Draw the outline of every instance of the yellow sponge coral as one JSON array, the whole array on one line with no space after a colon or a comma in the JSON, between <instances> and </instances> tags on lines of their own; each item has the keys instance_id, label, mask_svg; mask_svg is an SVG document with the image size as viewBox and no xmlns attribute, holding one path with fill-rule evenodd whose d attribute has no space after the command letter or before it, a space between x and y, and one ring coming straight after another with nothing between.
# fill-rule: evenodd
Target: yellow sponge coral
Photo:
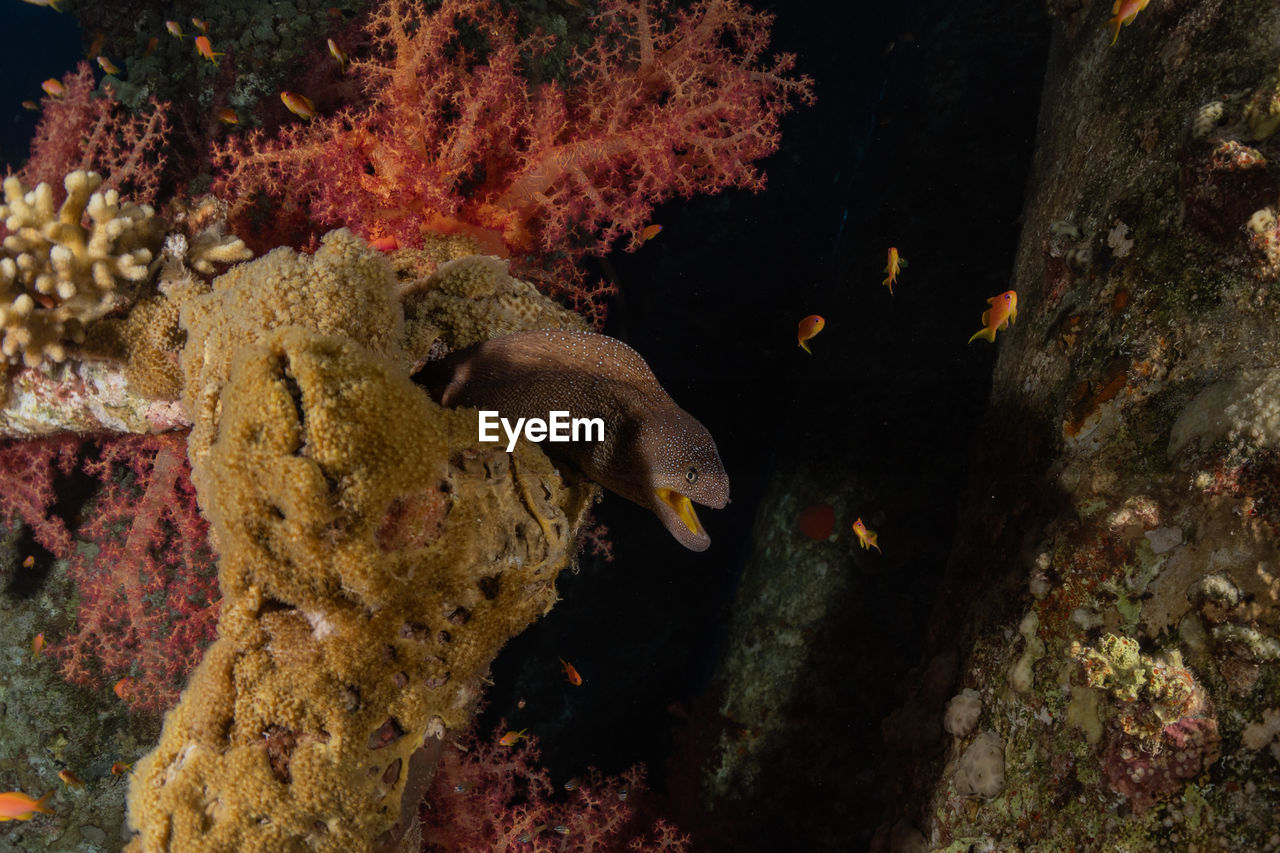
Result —
<instances>
[{"instance_id":1,"label":"yellow sponge coral","mask_svg":"<svg viewBox=\"0 0 1280 853\"><path fill-rule=\"evenodd\" d=\"M136 285L147 278L160 243L162 229L150 206L121 201L116 191L96 192L103 178L94 172L75 171L65 177L66 200L55 209L52 188L46 182L29 191L16 176L3 181L4 204L0 204L0 215L9 233L4 239L0 262L0 353L12 364L20 359L29 366L66 358L66 343L82 341L84 324L130 302Z\"/></svg>"},{"instance_id":2,"label":"yellow sponge coral","mask_svg":"<svg viewBox=\"0 0 1280 853\"><path fill-rule=\"evenodd\" d=\"M288 248L278 248L249 263L240 264L214 280L211 292L181 296L180 320L188 338L181 357L184 380L183 400L195 425L188 450L197 469L217 424L217 408L220 391L230 373L232 361L239 349L256 342L275 329L295 325L359 341L366 348L408 366L402 352L403 314L396 296L396 281L387 260L352 232L342 229L326 234L314 255L302 254Z\"/></svg>"},{"instance_id":3,"label":"yellow sponge coral","mask_svg":"<svg viewBox=\"0 0 1280 853\"><path fill-rule=\"evenodd\" d=\"M547 610L556 600L554 580L573 554L574 533L594 495L594 486L566 487L540 449L522 442L513 454L476 442L476 413L440 409L393 363L349 340L294 326L276 330L238 354L220 396L220 416L196 480L218 539L223 600L220 633L164 727L160 742L130 780L130 824L140 832L129 851L366 851L397 823L414 753L449 730L464 727L490 662L504 642Z\"/></svg>"},{"instance_id":4,"label":"yellow sponge coral","mask_svg":"<svg viewBox=\"0 0 1280 853\"><path fill-rule=\"evenodd\" d=\"M590 327L580 316L560 306L542 294L531 284L509 276L507 262L496 257L481 255L468 255L443 262L431 275L406 285L401 293L406 319L406 347L415 358L415 365L420 367L437 341L452 351L512 332L539 329L562 329L588 331Z\"/></svg>"}]
</instances>

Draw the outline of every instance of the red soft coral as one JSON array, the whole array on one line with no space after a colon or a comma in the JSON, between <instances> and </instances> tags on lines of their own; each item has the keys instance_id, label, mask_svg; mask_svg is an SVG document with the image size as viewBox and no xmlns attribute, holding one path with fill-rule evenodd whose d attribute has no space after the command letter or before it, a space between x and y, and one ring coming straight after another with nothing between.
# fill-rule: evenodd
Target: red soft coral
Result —
<instances>
[{"instance_id":1,"label":"red soft coral","mask_svg":"<svg viewBox=\"0 0 1280 853\"><path fill-rule=\"evenodd\" d=\"M100 455L86 463L85 470L102 482L87 520L76 533L83 543L70 558L70 571L77 583L80 597L76 631L52 648L68 681L99 689L124 677L129 679L116 692L132 708L159 711L173 704L204 649L216 633L218 590L214 556L208 542L208 525L198 511L182 434L129 435L103 438Z\"/></svg>"},{"instance_id":2,"label":"red soft coral","mask_svg":"<svg viewBox=\"0 0 1280 853\"><path fill-rule=\"evenodd\" d=\"M105 178L100 190L116 189L135 203L153 203L158 195L165 158L162 153L170 130L168 117L169 105L152 99L146 109L131 114L110 92L95 92L94 76L87 62L80 62L75 72L69 72L62 81L66 91L60 98L44 98L42 116L36 128L27 163L17 174L29 186L48 181L57 195L62 192L63 180L67 173L80 169L99 172Z\"/></svg>"},{"instance_id":3,"label":"red soft coral","mask_svg":"<svg viewBox=\"0 0 1280 853\"><path fill-rule=\"evenodd\" d=\"M642 806L646 792L643 769L636 765L616 777L607 777L591 768L564 798L557 797L547 772L540 766L536 737L511 747L498 744L501 728L484 743L469 734L457 749L449 749L440 763L422 811L425 850L476 853L503 850L526 850L534 853L603 851L628 849L682 853L689 849L689 838L664 819L644 815Z\"/></svg>"},{"instance_id":4,"label":"red soft coral","mask_svg":"<svg viewBox=\"0 0 1280 853\"><path fill-rule=\"evenodd\" d=\"M373 15L369 29L376 50L373 58L352 64L370 104L288 128L273 140L257 134L215 149L219 192L246 206L259 190L279 199L287 209L305 209L322 226L345 224L368 236L394 235L403 245L418 245L421 231L497 231L511 251L604 252L620 237L630 237L633 248L655 204L671 197L736 187L760 188L762 177L752 162L777 148L779 120L794 100L812 100L812 81L790 76L793 56L763 60L772 19L733 0L706 0L665 20L665 4L633 0L605 0L595 21L597 41L570 61L573 72L565 84L531 85L522 74L522 57L545 50L548 39L518 35L514 19L489 0L446 0L431 14L416 0L386 0Z\"/></svg>"},{"instance_id":5,"label":"red soft coral","mask_svg":"<svg viewBox=\"0 0 1280 853\"><path fill-rule=\"evenodd\" d=\"M7 485L0 497L0 515L6 524L21 522L30 529L33 539L57 560L64 560L79 594L75 631L49 648L62 663L62 674L71 682L99 690L128 676L120 691L122 699L133 708L159 711L171 705L216 631L219 599L214 555L208 541L208 526L198 510L182 433L157 435L117 435L92 438L72 434L0 444L0 475ZM93 492L79 513L75 507L87 487ZM81 468L92 480L75 482L76 468Z\"/></svg>"}]
</instances>

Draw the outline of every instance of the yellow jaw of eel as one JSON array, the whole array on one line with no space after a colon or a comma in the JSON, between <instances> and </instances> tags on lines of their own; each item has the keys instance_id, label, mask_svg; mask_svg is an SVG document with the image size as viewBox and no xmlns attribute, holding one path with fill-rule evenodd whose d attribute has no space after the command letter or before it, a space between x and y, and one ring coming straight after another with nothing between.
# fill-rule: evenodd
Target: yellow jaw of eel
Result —
<instances>
[{"instance_id":1,"label":"yellow jaw of eel","mask_svg":"<svg viewBox=\"0 0 1280 853\"><path fill-rule=\"evenodd\" d=\"M663 488L657 488L655 492L658 498L673 510L681 521L693 535L700 535L703 530L697 517L691 501L688 497L674 490Z\"/></svg>"}]
</instances>

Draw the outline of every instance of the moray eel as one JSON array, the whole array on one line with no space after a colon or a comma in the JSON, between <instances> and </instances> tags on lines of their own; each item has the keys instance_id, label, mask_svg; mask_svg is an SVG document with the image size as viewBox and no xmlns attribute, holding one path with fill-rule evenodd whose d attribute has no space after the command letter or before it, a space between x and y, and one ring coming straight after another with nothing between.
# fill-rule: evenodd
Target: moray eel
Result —
<instances>
[{"instance_id":1,"label":"moray eel","mask_svg":"<svg viewBox=\"0 0 1280 853\"><path fill-rule=\"evenodd\" d=\"M729 501L729 481L713 440L706 428L670 398L639 354L616 339L596 334L553 329L513 333L455 352L426 366L414 377L441 405L495 410L514 424L516 418L547 418L552 410L567 410L573 418L602 418L606 429L603 442L547 442L541 446L551 457L567 461L588 477L613 492L653 511L676 539L690 550L704 551L711 542L691 503L722 509Z\"/></svg>"}]
</instances>

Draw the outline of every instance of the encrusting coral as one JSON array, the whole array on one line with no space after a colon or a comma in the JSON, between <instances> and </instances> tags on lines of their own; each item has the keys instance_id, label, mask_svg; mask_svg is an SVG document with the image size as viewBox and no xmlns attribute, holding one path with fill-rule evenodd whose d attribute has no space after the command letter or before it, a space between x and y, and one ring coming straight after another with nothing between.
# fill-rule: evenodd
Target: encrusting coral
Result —
<instances>
[{"instance_id":1,"label":"encrusting coral","mask_svg":"<svg viewBox=\"0 0 1280 853\"><path fill-rule=\"evenodd\" d=\"M96 172L74 171L65 177L66 200L55 208L53 188L46 182L29 191L17 177L8 177L3 184L5 203L0 206L0 215L8 231L0 258L0 352L11 363L19 361L33 367L45 361L61 362L67 357L66 343L83 341L83 326L132 300L132 288L149 276L149 267L159 248L162 230L151 206L122 201L115 190L96 192L103 179Z\"/></svg>"},{"instance_id":2,"label":"encrusting coral","mask_svg":"<svg viewBox=\"0 0 1280 853\"><path fill-rule=\"evenodd\" d=\"M589 331L589 326L581 317L542 296L533 285L510 276L507 261L487 255L469 255L450 260L440 265L433 274L405 285L401 293L406 323L406 339L410 348L423 357L439 342L451 350L463 348L498 336L520 331L551 328L568 330Z\"/></svg>"},{"instance_id":3,"label":"encrusting coral","mask_svg":"<svg viewBox=\"0 0 1280 853\"><path fill-rule=\"evenodd\" d=\"M215 533L223 598L219 634L166 723L157 749L138 765L129 789L130 824L140 833L128 850L370 851L396 830L402 807L411 815L416 804L415 755L449 731L465 727L488 665L502 645L555 603L555 575L572 560L576 531L596 493L595 486L566 487L540 449L522 442L512 454L478 443L475 412L442 410L409 380L398 335L403 328L389 265L352 234L330 233L312 259L282 249L236 269L184 305L186 398L197 403L190 449L199 497ZM350 311L350 300L365 300L363 311Z\"/></svg>"}]
</instances>

